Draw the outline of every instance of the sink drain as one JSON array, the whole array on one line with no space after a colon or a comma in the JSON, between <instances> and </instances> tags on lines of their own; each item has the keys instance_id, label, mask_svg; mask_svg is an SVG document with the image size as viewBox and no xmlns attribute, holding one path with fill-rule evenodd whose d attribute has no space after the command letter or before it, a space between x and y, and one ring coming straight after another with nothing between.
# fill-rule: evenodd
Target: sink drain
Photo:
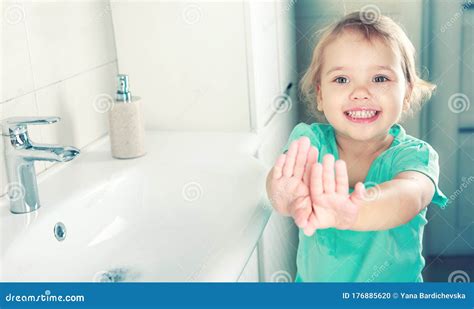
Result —
<instances>
[{"instance_id":1,"label":"sink drain","mask_svg":"<svg viewBox=\"0 0 474 309\"><path fill-rule=\"evenodd\" d=\"M137 272L132 270L127 267L117 267L104 271L100 271L95 274L93 278L93 282L128 282L137 281L141 275Z\"/></svg>"},{"instance_id":2,"label":"sink drain","mask_svg":"<svg viewBox=\"0 0 474 309\"><path fill-rule=\"evenodd\" d=\"M55 237L58 241L62 241L65 239L66 235L66 227L62 222L58 222L54 227L54 233Z\"/></svg>"}]
</instances>

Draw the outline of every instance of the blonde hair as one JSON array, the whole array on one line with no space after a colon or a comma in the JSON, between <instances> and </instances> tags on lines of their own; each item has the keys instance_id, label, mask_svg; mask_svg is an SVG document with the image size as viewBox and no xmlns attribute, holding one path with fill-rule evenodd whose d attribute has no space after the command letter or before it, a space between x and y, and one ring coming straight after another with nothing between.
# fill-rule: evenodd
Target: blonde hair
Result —
<instances>
[{"instance_id":1,"label":"blonde hair","mask_svg":"<svg viewBox=\"0 0 474 309\"><path fill-rule=\"evenodd\" d=\"M317 94L316 87L320 84L322 66L325 47L340 35L346 30L351 30L356 31L363 35L366 40L380 39L385 43L399 51L401 58L401 65L407 82L412 90L407 102L409 108L402 114L402 118L408 115L412 115L421 108L422 104L430 98L436 86L420 78L416 71L415 62L415 48L400 26L387 16L380 15L370 20L365 19L364 12L357 11L344 16L341 20L321 30L322 34L313 52L311 64L303 76L300 82L301 98L308 106L310 113L317 118L324 119L324 114L316 110L317 100Z\"/></svg>"}]
</instances>

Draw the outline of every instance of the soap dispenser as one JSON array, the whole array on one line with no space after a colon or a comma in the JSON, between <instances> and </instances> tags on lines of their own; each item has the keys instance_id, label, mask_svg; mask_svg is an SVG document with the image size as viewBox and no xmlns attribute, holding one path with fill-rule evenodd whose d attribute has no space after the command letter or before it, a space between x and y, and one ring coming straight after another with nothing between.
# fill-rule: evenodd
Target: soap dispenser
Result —
<instances>
[{"instance_id":1,"label":"soap dispenser","mask_svg":"<svg viewBox=\"0 0 474 309\"><path fill-rule=\"evenodd\" d=\"M129 87L129 80L127 75L119 74L117 77L118 87L116 95L116 99L112 107L108 112L109 120L109 131L112 157L120 159L128 159L140 157L146 154L145 145L144 121L143 116L141 99L137 96L132 97Z\"/></svg>"}]
</instances>

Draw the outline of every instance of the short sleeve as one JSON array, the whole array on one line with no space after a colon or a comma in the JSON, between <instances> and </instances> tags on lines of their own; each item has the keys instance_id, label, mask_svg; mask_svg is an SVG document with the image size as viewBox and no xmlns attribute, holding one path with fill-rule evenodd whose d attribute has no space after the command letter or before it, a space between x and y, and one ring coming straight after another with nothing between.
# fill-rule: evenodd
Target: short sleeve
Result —
<instances>
[{"instance_id":1,"label":"short sleeve","mask_svg":"<svg viewBox=\"0 0 474 309\"><path fill-rule=\"evenodd\" d=\"M291 143L296 140L303 136L307 136L310 139L311 145L315 146L319 151L321 142L323 135L317 123L310 125L303 123L299 123L292 131L289 137L287 142L280 152L286 153Z\"/></svg>"},{"instance_id":2,"label":"short sleeve","mask_svg":"<svg viewBox=\"0 0 474 309\"><path fill-rule=\"evenodd\" d=\"M437 152L427 143L419 143L417 144L407 146L396 154L392 163L392 176L394 177L398 174L405 171L417 171L423 173L431 179L435 187L435 192L431 202L443 208L447 205L448 199L441 191L438 186L439 172L439 160Z\"/></svg>"}]
</instances>

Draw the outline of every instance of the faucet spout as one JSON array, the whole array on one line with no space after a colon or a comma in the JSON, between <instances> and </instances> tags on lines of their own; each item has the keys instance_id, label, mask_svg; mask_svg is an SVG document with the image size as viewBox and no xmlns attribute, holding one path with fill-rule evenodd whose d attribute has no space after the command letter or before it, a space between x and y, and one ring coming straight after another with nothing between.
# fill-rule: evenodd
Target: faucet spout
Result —
<instances>
[{"instance_id":1,"label":"faucet spout","mask_svg":"<svg viewBox=\"0 0 474 309\"><path fill-rule=\"evenodd\" d=\"M66 162L72 160L80 154L80 150L74 147L70 146L48 145L37 144L33 144L28 149L18 150L23 157L28 160L41 161L62 162Z\"/></svg>"}]
</instances>

